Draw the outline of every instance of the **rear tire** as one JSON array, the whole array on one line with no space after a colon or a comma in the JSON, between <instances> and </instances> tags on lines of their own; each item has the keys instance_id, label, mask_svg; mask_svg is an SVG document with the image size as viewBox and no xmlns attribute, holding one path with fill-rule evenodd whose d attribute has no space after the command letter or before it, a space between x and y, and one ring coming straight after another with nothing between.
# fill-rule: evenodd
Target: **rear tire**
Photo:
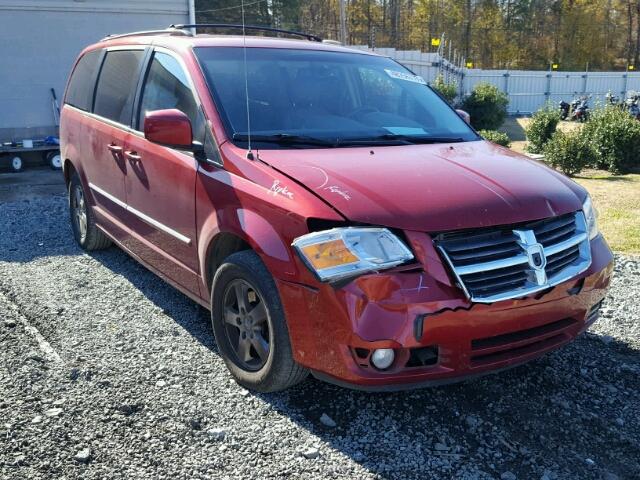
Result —
<instances>
[{"instance_id":1,"label":"rear tire","mask_svg":"<svg viewBox=\"0 0 640 480\"><path fill-rule=\"evenodd\" d=\"M70 218L74 237L77 243L86 251L102 250L111 246L112 242L96 225L93 211L87 200L84 188L76 171L72 173L71 179L68 190Z\"/></svg>"},{"instance_id":2,"label":"rear tire","mask_svg":"<svg viewBox=\"0 0 640 480\"><path fill-rule=\"evenodd\" d=\"M294 359L284 312L274 280L258 255L250 250L235 253L226 258L223 264L217 271L213 280L211 302L212 326L219 350L229 370L238 383L250 389L262 392L272 392L284 390L303 381L308 376L308 370L299 365Z\"/></svg>"}]
</instances>

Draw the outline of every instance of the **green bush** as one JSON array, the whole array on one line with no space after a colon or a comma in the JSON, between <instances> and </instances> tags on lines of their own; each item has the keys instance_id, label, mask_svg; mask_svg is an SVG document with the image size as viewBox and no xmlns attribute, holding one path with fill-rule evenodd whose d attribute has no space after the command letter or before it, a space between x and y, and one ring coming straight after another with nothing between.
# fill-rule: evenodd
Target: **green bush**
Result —
<instances>
[{"instance_id":1,"label":"green bush","mask_svg":"<svg viewBox=\"0 0 640 480\"><path fill-rule=\"evenodd\" d=\"M608 170L613 173L624 173L640 166L640 123L623 110L614 106L606 106L602 108L597 108L592 112L589 120L582 129L582 135L589 144L595 155L594 165L599 168Z\"/></svg>"},{"instance_id":2,"label":"green bush","mask_svg":"<svg viewBox=\"0 0 640 480\"><path fill-rule=\"evenodd\" d=\"M545 145L553 135L560 120L560 113L548 103L545 107L535 112L525 130L528 141L527 150L532 153L542 153Z\"/></svg>"},{"instance_id":3,"label":"green bush","mask_svg":"<svg viewBox=\"0 0 640 480\"><path fill-rule=\"evenodd\" d=\"M431 85L438 92L452 105L457 95L457 85L455 82L449 83L445 82L444 78L442 74L439 74L436 78Z\"/></svg>"},{"instance_id":4,"label":"green bush","mask_svg":"<svg viewBox=\"0 0 640 480\"><path fill-rule=\"evenodd\" d=\"M470 114L471 120L471 124L478 130L495 130L501 126L506 116L507 111L508 99L506 95L493 85L488 83L478 83L474 88L471 94L464 99L462 106L463 109Z\"/></svg>"},{"instance_id":5,"label":"green bush","mask_svg":"<svg viewBox=\"0 0 640 480\"><path fill-rule=\"evenodd\" d=\"M581 172L585 168L593 164L594 158L594 153L592 149L581 132L576 132L564 133L561 131L556 131L545 145L544 150L544 159L551 166L560 170L567 175L574 175Z\"/></svg>"},{"instance_id":6,"label":"green bush","mask_svg":"<svg viewBox=\"0 0 640 480\"><path fill-rule=\"evenodd\" d=\"M506 133L501 132L494 130L480 130L479 132L482 137L489 141L505 147L510 147L511 143L510 139Z\"/></svg>"}]
</instances>

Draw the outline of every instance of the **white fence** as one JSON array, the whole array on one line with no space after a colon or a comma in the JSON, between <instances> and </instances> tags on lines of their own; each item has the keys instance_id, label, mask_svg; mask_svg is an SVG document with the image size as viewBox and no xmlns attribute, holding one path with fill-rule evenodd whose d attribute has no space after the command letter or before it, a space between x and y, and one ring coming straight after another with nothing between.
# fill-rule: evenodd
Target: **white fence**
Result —
<instances>
[{"instance_id":1,"label":"white fence","mask_svg":"<svg viewBox=\"0 0 640 480\"><path fill-rule=\"evenodd\" d=\"M435 53L425 53L418 51L402 51L389 48L379 48L374 52L393 58L430 82L434 80L441 73L447 81L455 81L458 85L460 95L467 95L478 82L487 82L495 85L509 96L508 112L512 114L529 114L539 109L547 102L557 103L561 100L570 101L574 96L591 95L591 105L605 102L605 95L609 92L624 99L629 91L640 91L640 72L576 72L554 71L494 70L469 69L457 67ZM368 50L367 46L358 46L354 48Z\"/></svg>"}]
</instances>

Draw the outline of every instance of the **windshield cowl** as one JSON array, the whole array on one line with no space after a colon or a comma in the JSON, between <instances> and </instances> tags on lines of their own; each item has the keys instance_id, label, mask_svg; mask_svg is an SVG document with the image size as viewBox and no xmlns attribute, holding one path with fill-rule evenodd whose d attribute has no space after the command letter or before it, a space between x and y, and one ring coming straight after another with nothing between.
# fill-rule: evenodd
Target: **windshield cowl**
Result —
<instances>
[{"instance_id":1,"label":"windshield cowl","mask_svg":"<svg viewBox=\"0 0 640 480\"><path fill-rule=\"evenodd\" d=\"M439 137L424 135L420 136L415 135L382 134L380 135L348 138L325 136L325 138L319 138L303 135L280 133L269 135L250 135L246 133L236 133L233 137L234 143L238 146L248 149L249 141L256 147L266 144L268 150L271 145L276 145L285 147L316 148L362 147L371 146L383 146L449 143L458 143L466 141L461 137Z\"/></svg>"}]
</instances>

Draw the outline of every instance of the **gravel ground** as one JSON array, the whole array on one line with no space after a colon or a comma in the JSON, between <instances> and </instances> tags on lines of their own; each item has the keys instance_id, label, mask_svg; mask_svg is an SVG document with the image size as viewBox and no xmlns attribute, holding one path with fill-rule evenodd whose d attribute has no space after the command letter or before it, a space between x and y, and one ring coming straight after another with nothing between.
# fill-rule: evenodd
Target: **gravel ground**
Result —
<instances>
[{"instance_id":1,"label":"gravel ground","mask_svg":"<svg viewBox=\"0 0 640 480\"><path fill-rule=\"evenodd\" d=\"M589 479L640 479L640 320L640 260L618 256L615 280L602 317L589 333L563 349L527 365L500 374L457 385L394 394L368 394L339 388L310 379L287 393L258 395L246 391L233 382L215 348L207 312L167 285L116 248L92 255L85 254L73 244L64 197L54 196L0 205L0 479L59 479L338 478Z\"/></svg>"}]
</instances>

